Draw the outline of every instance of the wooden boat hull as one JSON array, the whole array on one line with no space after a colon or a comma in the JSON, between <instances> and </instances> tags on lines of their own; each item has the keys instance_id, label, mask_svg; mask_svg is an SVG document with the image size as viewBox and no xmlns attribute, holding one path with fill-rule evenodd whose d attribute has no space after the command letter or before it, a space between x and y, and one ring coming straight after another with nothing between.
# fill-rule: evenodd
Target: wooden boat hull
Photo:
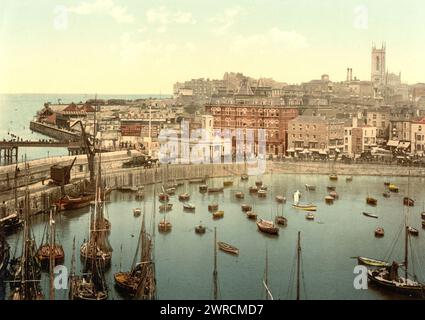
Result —
<instances>
[{"instance_id":1,"label":"wooden boat hull","mask_svg":"<svg viewBox=\"0 0 425 320\"><path fill-rule=\"evenodd\" d=\"M284 203L286 202L286 198L282 196L276 196L275 198L278 203Z\"/></svg>"},{"instance_id":2,"label":"wooden boat hull","mask_svg":"<svg viewBox=\"0 0 425 320\"><path fill-rule=\"evenodd\" d=\"M212 204L208 205L208 211L212 212L217 211L219 206L217 205L219 204Z\"/></svg>"},{"instance_id":3,"label":"wooden boat hull","mask_svg":"<svg viewBox=\"0 0 425 320\"><path fill-rule=\"evenodd\" d=\"M360 257L361 256L357 257L358 263L363 265L377 267L389 267L391 264L387 262L381 260L373 259L374 258Z\"/></svg>"},{"instance_id":4,"label":"wooden boat hull","mask_svg":"<svg viewBox=\"0 0 425 320\"><path fill-rule=\"evenodd\" d=\"M252 210L252 206L250 205L242 205L241 208L243 212L247 212Z\"/></svg>"},{"instance_id":5,"label":"wooden boat hull","mask_svg":"<svg viewBox=\"0 0 425 320\"><path fill-rule=\"evenodd\" d=\"M368 205L375 206L377 205L377 199L371 198L366 198L366 202Z\"/></svg>"},{"instance_id":6,"label":"wooden boat hull","mask_svg":"<svg viewBox=\"0 0 425 320\"><path fill-rule=\"evenodd\" d=\"M238 255L240 250L235 247L223 242L217 242L219 249L227 253L234 255Z\"/></svg>"},{"instance_id":7,"label":"wooden boat hull","mask_svg":"<svg viewBox=\"0 0 425 320\"><path fill-rule=\"evenodd\" d=\"M367 217L378 219L378 216L376 215L365 212L363 212L363 215Z\"/></svg>"},{"instance_id":8,"label":"wooden boat hull","mask_svg":"<svg viewBox=\"0 0 425 320\"><path fill-rule=\"evenodd\" d=\"M218 212L214 212L213 215L213 219L220 219L224 217L224 211L216 211Z\"/></svg>"},{"instance_id":9,"label":"wooden boat hull","mask_svg":"<svg viewBox=\"0 0 425 320\"><path fill-rule=\"evenodd\" d=\"M266 224L261 220L259 221L257 221L257 226L259 231L272 235L278 235L279 233L279 228L268 224Z\"/></svg>"},{"instance_id":10,"label":"wooden boat hull","mask_svg":"<svg viewBox=\"0 0 425 320\"><path fill-rule=\"evenodd\" d=\"M208 188L208 193L220 193L224 191L223 187L217 187L219 188L213 187L212 188Z\"/></svg>"},{"instance_id":11,"label":"wooden boat hull","mask_svg":"<svg viewBox=\"0 0 425 320\"><path fill-rule=\"evenodd\" d=\"M73 300L96 301L106 300L108 297L107 291L98 291L93 283L84 281L82 277L74 277L71 281L70 299Z\"/></svg>"},{"instance_id":12,"label":"wooden boat hull","mask_svg":"<svg viewBox=\"0 0 425 320\"><path fill-rule=\"evenodd\" d=\"M204 234L206 231L206 227L205 227L201 225L197 226L195 228L195 233L200 234Z\"/></svg>"},{"instance_id":13,"label":"wooden boat hull","mask_svg":"<svg viewBox=\"0 0 425 320\"><path fill-rule=\"evenodd\" d=\"M414 205L414 200L406 197L403 200L404 207L405 206L413 207Z\"/></svg>"},{"instance_id":14,"label":"wooden boat hull","mask_svg":"<svg viewBox=\"0 0 425 320\"><path fill-rule=\"evenodd\" d=\"M312 185L305 185L306 190L309 191L315 191L316 190L316 186Z\"/></svg>"},{"instance_id":15,"label":"wooden boat hull","mask_svg":"<svg viewBox=\"0 0 425 320\"><path fill-rule=\"evenodd\" d=\"M256 220L257 218L257 214L253 212L249 211L247 213L246 211L246 215L248 219L252 220Z\"/></svg>"},{"instance_id":16,"label":"wooden boat hull","mask_svg":"<svg viewBox=\"0 0 425 320\"><path fill-rule=\"evenodd\" d=\"M293 204L292 207L299 210L308 211L317 211L317 206L313 205L297 205Z\"/></svg>"},{"instance_id":17,"label":"wooden boat hull","mask_svg":"<svg viewBox=\"0 0 425 320\"><path fill-rule=\"evenodd\" d=\"M49 266L50 258L50 247L48 244L40 247L37 253L39 259L43 267L47 267ZM53 251L54 253L54 258L53 256L55 266L60 264L64 262L65 255L63 247L60 245L56 245Z\"/></svg>"},{"instance_id":18,"label":"wooden boat hull","mask_svg":"<svg viewBox=\"0 0 425 320\"><path fill-rule=\"evenodd\" d=\"M398 283L384 279L378 276L379 270L368 270L368 277L369 281L373 284L384 288L391 291L406 295L419 297L423 296L425 290L425 286L420 284L416 285L398 285Z\"/></svg>"},{"instance_id":19,"label":"wooden boat hull","mask_svg":"<svg viewBox=\"0 0 425 320\"><path fill-rule=\"evenodd\" d=\"M275 218L275 222L277 225L286 226L287 224L287 218L286 218L282 216L276 216Z\"/></svg>"}]
</instances>

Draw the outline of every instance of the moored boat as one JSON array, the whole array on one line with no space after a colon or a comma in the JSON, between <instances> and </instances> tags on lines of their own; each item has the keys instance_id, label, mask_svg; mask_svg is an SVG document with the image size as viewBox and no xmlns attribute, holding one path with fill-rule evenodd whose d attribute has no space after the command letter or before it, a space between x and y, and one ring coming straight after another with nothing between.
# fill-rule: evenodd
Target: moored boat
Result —
<instances>
[{"instance_id":1,"label":"moored boat","mask_svg":"<svg viewBox=\"0 0 425 320\"><path fill-rule=\"evenodd\" d=\"M171 211L173 207L173 204L171 203L166 203L168 204L163 204L159 206L159 210L160 212L164 212Z\"/></svg>"},{"instance_id":2,"label":"moored boat","mask_svg":"<svg viewBox=\"0 0 425 320\"><path fill-rule=\"evenodd\" d=\"M275 224L271 221L266 220L262 219L259 219L257 222L257 226L258 228L261 232L273 235L278 235L279 233L279 228L275 226Z\"/></svg>"},{"instance_id":3,"label":"moored boat","mask_svg":"<svg viewBox=\"0 0 425 320\"><path fill-rule=\"evenodd\" d=\"M188 203L184 203L183 206L184 210L190 211L194 211L196 207L194 204Z\"/></svg>"},{"instance_id":4,"label":"moored boat","mask_svg":"<svg viewBox=\"0 0 425 320\"><path fill-rule=\"evenodd\" d=\"M363 257L359 256L358 258L357 256L358 263L363 265L377 267L387 267L391 264L385 261L375 259L366 257Z\"/></svg>"},{"instance_id":5,"label":"moored boat","mask_svg":"<svg viewBox=\"0 0 425 320\"><path fill-rule=\"evenodd\" d=\"M414 205L414 200L408 197L404 197L403 200L403 204L406 206L413 207Z\"/></svg>"},{"instance_id":6,"label":"moored boat","mask_svg":"<svg viewBox=\"0 0 425 320\"><path fill-rule=\"evenodd\" d=\"M261 187L263 184L263 182L259 180L258 179L255 183L255 184L257 187Z\"/></svg>"},{"instance_id":7,"label":"moored boat","mask_svg":"<svg viewBox=\"0 0 425 320\"><path fill-rule=\"evenodd\" d=\"M366 200L366 202L368 205L375 206L377 205L377 199L376 199L372 197L367 197Z\"/></svg>"},{"instance_id":8,"label":"moored boat","mask_svg":"<svg viewBox=\"0 0 425 320\"><path fill-rule=\"evenodd\" d=\"M142 212L141 208L135 208L134 207L133 212L134 217L138 217L140 216Z\"/></svg>"},{"instance_id":9,"label":"moored boat","mask_svg":"<svg viewBox=\"0 0 425 320\"><path fill-rule=\"evenodd\" d=\"M335 174L331 174L329 177L329 178L331 181L335 181L338 180L338 176Z\"/></svg>"},{"instance_id":10,"label":"moored boat","mask_svg":"<svg viewBox=\"0 0 425 320\"><path fill-rule=\"evenodd\" d=\"M158 195L159 199L159 201L164 202L169 201L169 196L168 194L163 192L164 193L161 193Z\"/></svg>"},{"instance_id":11,"label":"moored boat","mask_svg":"<svg viewBox=\"0 0 425 320\"><path fill-rule=\"evenodd\" d=\"M246 174L242 174L241 176L241 180L244 181L245 181L249 180L249 176Z\"/></svg>"},{"instance_id":12,"label":"moored boat","mask_svg":"<svg viewBox=\"0 0 425 320\"><path fill-rule=\"evenodd\" d=\"M315 215L314 214L310 212L310 214L309 212L306 216L306 220L310 220L311 221L315 219Z\"/></svg>"},{"instance_id":13,"label":"moored boat","mask_svg":"<svg viewBox=\"0 0 425 320\"><path fill-rule=\"evenodd\" d=\"M419 231L417 229L410 226L409 227L408 225L407 230L409 233L410 234L414 236L418 236L419 235Z\"/></svg>"},{"instance_id":14,"label":"moored boat","mask_svg":"<svg viewBox=\"0 0 425 320\"><path fill-rule=\"evenodd\" d=\"M242 204L241 207L242 211L247 212L252 210L252 206L248 204Z\"/></svg>"},{"instance_id":15,"label":"moored boat","mask_svg":"<svg viewBox=\"0 0 425 320\"><path fill-rule=\"evenodd\" d=\"M365 212L363 212L363 215L368 217L378 219L378 216L377 215Z\"/></svg>"},{"instance_id":16,"label":"moored boat","mask_svg":"<svg viewBox=\"0 0 425 320\"><path fill-rule=\"evenodd\" d=\"M217 203L211 203L213 204L209 204L208 207L208 211L213 212L218 210L219 206Z\"/></svg>"},{"instance_id":17,"label":"moored boat","mask_svg":"<svg viewBox=\"0 0 425 320\"><path fill-rule=\"evenodd\" d=\"M393 184L389 184L388 187L389 191L396 193L400 192L399 191L399 190L398 186L397 186Z\"/></svg>"},{"instance_id":18,"label":"moored boat","mask_svg":"<svg viewBox=\"0 0 425 320\"><path fill-rule=\"evenodd\" d=\"M217 211L213 213L213 219L220 219L224 217L224 211Z\"/></svg>"},{"instance_id":19,"label":"moored boat","mask_svg":"<svg viewBox=\"0 0 425 320\"><path fill-rule=\"evenodd\" d=\"M275 198L278 203L284 203L286 202L286 198L285 197L281 195L277 195Z\"/></svg>"},{"instance_id":20,"label":"moored boat","mask_svg":"<svg viewBox=\"0 0 425 320\"><path fill-rule=\"evenodd\" d=\"M333 204L335 199L333 198L335 197L333 197L329 195L330 196L326 196L325 199L325 203L328 204Z\"/></svg>"},{"instance_id":21,"label":"moored boat","mask_svg":"<svg viewBox=\"0 0 425 320\"><path fill-rule=\"evenodd\" d=\"M224 191L223 187L209 187L208 189L208 193L219 193Z\"/></svg>"},{"instance_id":22,"label":"moored boat","mask_svg":"<svg viewBox=\"0 0 425 320\"><path fill-rule=\"evenodd\" d=\"M239 253L239 249L231 245L224 242L217 242L219 249L223 251L231 254L238 255Z\"/></svg>"},{"instance_id":23,"label":"moored boat","mask_svg":"<svg viewBox=\"0 0 425 320\"><path fill-rule=\"evenodd\" d=\"M172 225L170 221L166 220L165 216L163 219L162 218L158 224L158 228L159 232L164 232L162 233L169 232L170 232L172 228Z\"/></svg>"},{"instance_id":24,"label":"moored boat","mask_svg":"<svg viewBox=\"0 0 425 320\"><path fill-rule=\"evenodd\" d=\"M330 191L335 191L336 189L336 187L334 186L327 186L327 190Z\"/></svg>"},{"instance_id":25,"label":"moored boat","mask_svg":"<svg viewBox=\"0 0 425 320\"><path fill-rule=\"evenodd\" d=\"M258 187L254 186L250 186L252 187L249 187L249 193L254 194L252 193L257 193L258 191Z\"/></svg>"},{"instance_id":26,"label":"moored boat","mask_svg":"<svg viewBox=\"0 0 425 320\"><path fill-rule=\"evenodd\" d=\"M23 226L23 218L22 220L16 212L5 217L0 219L0 228L3 228L5 234L9 234L19 229Z\"/></svg>"},{"instance_id":27,"label":"moored boat","mask_svg":"<svg viewBox=\"0 0 425 320\"><path fill-rule=\"evenodd\" d=\"M339 199L339 196L337 192L335 191L331 191L329 194L329 196L335 199L335 200Z\"/></svg>"},{"instance_id":28,"label":"moored boat","mask_svg":"<svg viewBox=\"0 0 425 320\"><path fill-rule=\"evenodd\" d=\"M352 182L353 181L353 177L352 176L348 176L347 178L346 176L346 182Z\"/></svg>"},{"instance_id":29,"label":"moored boat","mask_svg":"<svg viewBox=\"0 0 425 320\"><path fill-rule=\"evenodd\" d=\"M266 198L267 196L267 191L263 190L259 190L257 193L258 197L261 198Z\"/></svg>"},{"instance_id":30,"label":"moored boat","mask_svg":"<svg viewBox=\"0 0 425 320\"><path fill-rule=\"evenodd\" d=\"M257 214L252 211L247 211L246 214L247 218L252 220L256 220L257 218Z\"/></svg>"},{"instance_id":31,"label":"moored boat","mask_svg":"<svg viewBox=\"0 0 425 320\"><path fill-rule=\"evenodd\" d=\"M389 192L384 192L383 195L384 198L390 198L391 196Z\"/></svg>"},{"instance_id":32,"label":"moored boat","mask_svg":"<svg viewBox=\"0 0 425 320\"><path fill-rule=\"evenodd\" d=\"M278 225L286 226L288 221L286 217L282 216L276 216L275 219L275 223Z\"/></svg>"},{"instance_id":33,"label":"moored boat","mask_svg":"<svg viewBox=\"0 0 425 320\"><path fill-rule=\"evenodd\" d=\"M306 184L305 187L307 191L314 191L316 190L316 186L314 185L312 185Z\"/></svg>"},{"instance_id":34,"label":"moored boat","mask_svg":"<svg viewBox=\"0 0 425 320\"><path fill-rule=\"evenodd\" d=\"M199 186L199 190L202 194L203 193L208 191L208 185L203 184Z\"/></svg>"},{"instance_id":35,"label":"moored boat","mask_svg":"<svg viewBox=\"0 0 425 320\"><path fill-rule=\"evenodd\" d=\"M196 226L195 227L195 233L200 234L204 234L206 232L206 228L202 223L201 221L200 224Z\"/></svg>"},{"instance_id":36,"label":"moored boat","mask_svg":"<svg viewBox=\"0 0 425 320\"><path fill-rule=\"evenodd\" d=\"M312 204L304 205L297 204L299 205L293 204L292 206L293 208L305 211L317 211L317 206Z\"/></svg>"},{"instance_id":37,"label":"moored boat","mask_svg":"<svg viewBox=\"0 0 425 320\"><path fill-rule=\"evenodd\" d=\"M240 191L235 193L235 197L238 199L244 199L244 193Z\"/></svg>"},{"instance_id":38,"label":"moored boat","mask_svg":"<svg viewBox=\"0 0 425 320\"><path fill-rule=\"evenodd\" d=\"M182 201L186 201L190 199L190 194L186 192L179 195L179 200Z\"/></svg>"},{"instance_id":39,"label":"moored boat","mask_svg":"<svg viewBox=\"0 0 425 320\"><path fill-rule=\"evenodd\" d=\"M223 183L223 187L228 187L233 185L233 180L224 180Z\"/></svg>"},{"instance_id":40,"label":"moored boat","mask_svg":"<svg viewBox=\"0 0 425 320\"><path fill-rule=\"evenodd\" d=\"M377 227L375 230L375 237L383 237L385 234L385 232L383 228L381 227Z\"/></svg>"}]
</instances>

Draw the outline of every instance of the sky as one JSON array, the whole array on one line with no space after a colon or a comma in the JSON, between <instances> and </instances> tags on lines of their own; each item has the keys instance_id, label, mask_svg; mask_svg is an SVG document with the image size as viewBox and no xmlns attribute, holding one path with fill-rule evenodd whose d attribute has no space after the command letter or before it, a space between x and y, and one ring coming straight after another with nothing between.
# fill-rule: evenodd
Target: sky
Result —
<instances>
[{"instance_id":1,"label":"sky","mask_svg":"<svg viewBox=\"0 0 425 320\"><path fill-rule=\"evenodd\" d=\"M270 77L286 83L298 83L320 78L325 72L334 81L344 81L347 67L353 68L353 75L362 80L370 80L371 45L374 41L379 47L385 41L387 49L387 67L391 72L402 73L402 81L408 83L425 82L425 2L421 0L319 0L176 0L172 1L142 0L0 0L0 93L73 93L162 94L172 93L173 83L194 78L221 78L225 72L240 72L253 77Z\"/></svg>"}]
</instances>

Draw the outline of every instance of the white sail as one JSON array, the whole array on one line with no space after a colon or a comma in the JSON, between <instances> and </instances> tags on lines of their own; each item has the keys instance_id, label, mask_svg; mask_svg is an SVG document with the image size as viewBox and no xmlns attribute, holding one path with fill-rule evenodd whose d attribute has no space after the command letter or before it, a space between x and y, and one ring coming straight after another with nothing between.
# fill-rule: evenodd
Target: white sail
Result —
<instances>
[{"instance_id":1,"label":"white sail","mask_svg":"<svg viewBox=\"0 0 425 320\"><path fill-rule=\"evenodd\" d=\"M300 191L298 189L294 194L293 196L294 200L294 204L297 205L299 204L300 195Z\"/></svg>"}]
</instances>

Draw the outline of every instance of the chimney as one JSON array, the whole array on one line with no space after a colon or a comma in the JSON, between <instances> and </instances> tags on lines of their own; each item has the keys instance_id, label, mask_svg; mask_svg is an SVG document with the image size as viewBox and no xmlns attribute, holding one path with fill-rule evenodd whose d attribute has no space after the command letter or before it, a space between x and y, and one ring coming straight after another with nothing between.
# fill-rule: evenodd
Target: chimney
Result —
<instances>
[{"instance_id":1,"label":"chimney","mask_svg":"<svg viewBox=\"0 0 425 320\"><path fill-rule=\"evenodd\" d=\"M350 83L352 80L352 68L350 68Z\"/></svg>"},{"instance_id":2,"label":"chimney","mask_svg":"<svg viewBox=\"0 0 425 320\"><path fill-rule=\"evenodd\" d=\"M350 70L351 69L347 68L347 76L346 81L349 82L349 78Z\"/></svg>"}]
</instances>

